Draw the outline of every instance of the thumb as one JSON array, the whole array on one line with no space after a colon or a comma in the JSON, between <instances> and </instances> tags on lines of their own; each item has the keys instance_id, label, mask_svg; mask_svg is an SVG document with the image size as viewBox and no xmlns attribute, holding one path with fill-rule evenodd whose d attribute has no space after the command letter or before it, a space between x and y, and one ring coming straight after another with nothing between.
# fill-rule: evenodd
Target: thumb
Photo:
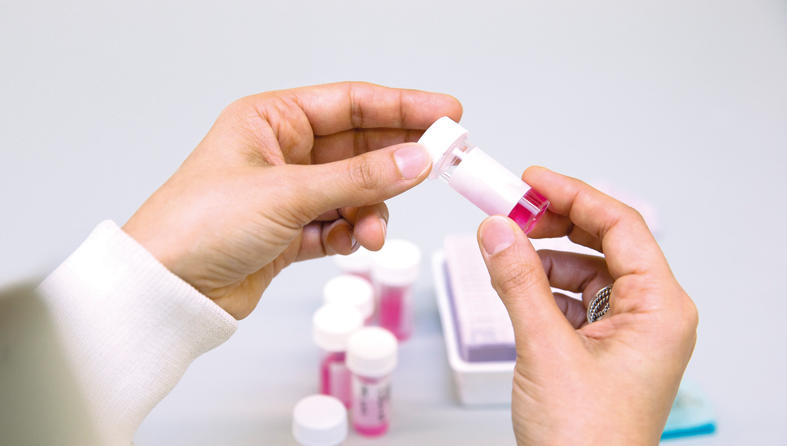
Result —
<instances>
[{"instance_id":1,"label":"thumb","mask_svg":"<svg viewBox=\"0 0 787 446\"><path fill-rule=\"evenodd\" d=\"M324 164L301 166L292 166L291 189L296 195L291 201L300 215L309 221L326 212L337 208L363 206L378 203L402 193L423 181L428 174L431 164L431 158L425 147L414 143L406 143L376 150L342 160Z\"/></svg>"},{"instance_id":2,"label":"thumb","mask_svg":"<svg viewBox=\"0 0 787 446\"><path fill-rule=\"evenodd\" d=\"M569 333L573 333L573 329L557 305L552 292L540 258L522 230L510 219L500 216L494 216L486 219L479 228L478 235L479 244L494 287L506 307L513 325L518 349L529 346L544 345L553 345L557 339Z\"/></svg>"}]
</instances>

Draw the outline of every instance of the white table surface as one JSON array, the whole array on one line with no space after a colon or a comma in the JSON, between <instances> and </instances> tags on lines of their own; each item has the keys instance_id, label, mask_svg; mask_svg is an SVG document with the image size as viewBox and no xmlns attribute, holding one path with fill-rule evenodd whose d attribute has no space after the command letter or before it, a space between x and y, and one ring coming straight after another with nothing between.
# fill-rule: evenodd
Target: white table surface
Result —
<instances>
[{"instance_id":1,"label":"white table surface","mask_svg":"<svg viewBox=\"0 0 787 446\"><path fill-rule=\"evenodd\" d=\"M108 217L122 223L173 170L203 136L220 110L237 97L265 90L347 79L450 92L464 102L464 122L480 145L515 171L536 163L589 180L606 179L651 202L658 209L664 234L662 245L678 278L700 308L699 341L687 375L707 389L718 412L717 435L673 444L787 444L787 414L784 274L787 174L787 15L783 0L719 0L503 2L403 1L387 4L360 1L215 3L160 1L117 2L32 0L0 3L0 134L4 138L0 154L0 284L47 271L74 249L97 222ZM289 444L289 411L298 398L316 389L316 351L309 342L309 315L316 305L320 284L336 271L328 261L293 266L276 280L255 312L229 342L195 362L178 386L146 419L136 437L137 444ZM352 438L348 444L509 444L513 441L507 409L471 410L458 407L453 396L426 265L418 289L417 336L402 348L401 367L396 371L394 421L390 434L374 443ZM441 184L427 184L391 202L390 234L415 240L427 253L439 247L445 233L474 231L482 215Z\"/></svg>"}]
</instances>

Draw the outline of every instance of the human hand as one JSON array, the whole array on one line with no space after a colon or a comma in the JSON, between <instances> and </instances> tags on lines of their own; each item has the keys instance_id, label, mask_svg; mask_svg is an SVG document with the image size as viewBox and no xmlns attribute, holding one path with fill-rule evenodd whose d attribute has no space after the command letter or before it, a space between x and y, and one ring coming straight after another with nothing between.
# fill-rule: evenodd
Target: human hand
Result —
<instances>
[{"instance_id":1,"label":"human hand","mask_svg":"<svg viewBox=\"0 0 787 446\"><path fill-rule=\"evenodd\" d=\"M384 200L401 193L426 179L431 163L426 150L414 142L431 123L445 114L458 121L462 112L459 102L448 95L389 88L363 83L339 83L257 94L238 100L224 110L208 133L173 176L143 204L123 228L169 269L239 319L250 314L273 277L292 262L332 254L349 254L360 245L374 251L384 243L388 214Z\"/></svg>"},{"instance_id":2,"label":"human hand","mask_svg":"<svg viewBox=\"0 0 787 446\"><path fill-rule=\"evenodd\" d=\"M573 242L595 249L605 255L601 257L554 251L536 252L527 238L513 221L501 216L490 217L479 227L479 243L493 283L508 311L514 327L517 353L513 386L512 419L518 445L648 445L657 444L686 366L694 348L698 321L696 307L675 279L664 256L640 215L633 209L577 180L537 167L530 167L522 178L551 201L549 210L530 235L535 238L568 236ZM591 324L585 323L586 308L598 290L613 283L609 312L604 318ZM551 291L550 287L582 293L582 302Z\"/></svg>"}]
</instances>

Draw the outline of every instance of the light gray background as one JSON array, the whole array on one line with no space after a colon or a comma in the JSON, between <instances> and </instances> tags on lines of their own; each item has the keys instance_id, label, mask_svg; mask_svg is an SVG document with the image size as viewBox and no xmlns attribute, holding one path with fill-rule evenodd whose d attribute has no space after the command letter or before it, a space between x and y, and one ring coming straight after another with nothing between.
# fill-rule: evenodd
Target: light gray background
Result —
<instances>
[{"instance_id":1,"label":"light gray background","mask_svg":"<svg viewBox=\"0 0 787 446\"><path fill-rule=\"evenodd\" d=\"M718 411L718 435L676 444L786 444L787 426L784 271L787 125L787 4L783 1L609 1L343 2L97 2L1 0L0 7L0 134L4 140L0 152L0 283L46 271L74 249L96 223L107 218L122 223L155 188L163 182L202 137L220 110L234 98L260 91L348 79L447 92L456 95L465 106L464 122L477 142L516 171L537 163L586 179L605 178L654 203L664 226L663 248L680 280L700 309L700 337L687 375L705 386ZM316 352L309 340L309 318L318 301L320 284L336 272L328 261L293 266L274 282L257 310L227 344L196 361L177 388L149 416L135 438L139 444L289 444L289 410L298 398L316 390ZM373 444L511 444L508 410L467 410L455 406L426 265L418 286L418 333L403 349L396 377L394 421L391 434ZM441 184L428 184L391 201L390 235L411 238L430 253L448 232L474 231L482 215Z\"/></svg>"}]
</instances>

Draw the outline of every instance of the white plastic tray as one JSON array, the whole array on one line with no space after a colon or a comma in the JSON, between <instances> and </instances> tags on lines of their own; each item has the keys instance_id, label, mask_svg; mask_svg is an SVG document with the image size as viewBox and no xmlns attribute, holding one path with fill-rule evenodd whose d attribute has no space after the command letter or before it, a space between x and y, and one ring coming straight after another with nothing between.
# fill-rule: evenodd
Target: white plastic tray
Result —
<instances>
[{"instance_id":1,"label":"white plastic tray","mask_svg":"<svg viewBox=\"0 0 787 446\"><path fill-rule=\"evenodd\" d=\"M468 362L463 360L459 353L450 300L448 293L447 278L444 271L445 259L442 251L438 251L432 255L432 270L435 288L435 292L449 363L452 370L458 397L461 403L465 405L503 405L510 404L511 400L514 361L492 362Z\"/></svg>"}]
</instances>

